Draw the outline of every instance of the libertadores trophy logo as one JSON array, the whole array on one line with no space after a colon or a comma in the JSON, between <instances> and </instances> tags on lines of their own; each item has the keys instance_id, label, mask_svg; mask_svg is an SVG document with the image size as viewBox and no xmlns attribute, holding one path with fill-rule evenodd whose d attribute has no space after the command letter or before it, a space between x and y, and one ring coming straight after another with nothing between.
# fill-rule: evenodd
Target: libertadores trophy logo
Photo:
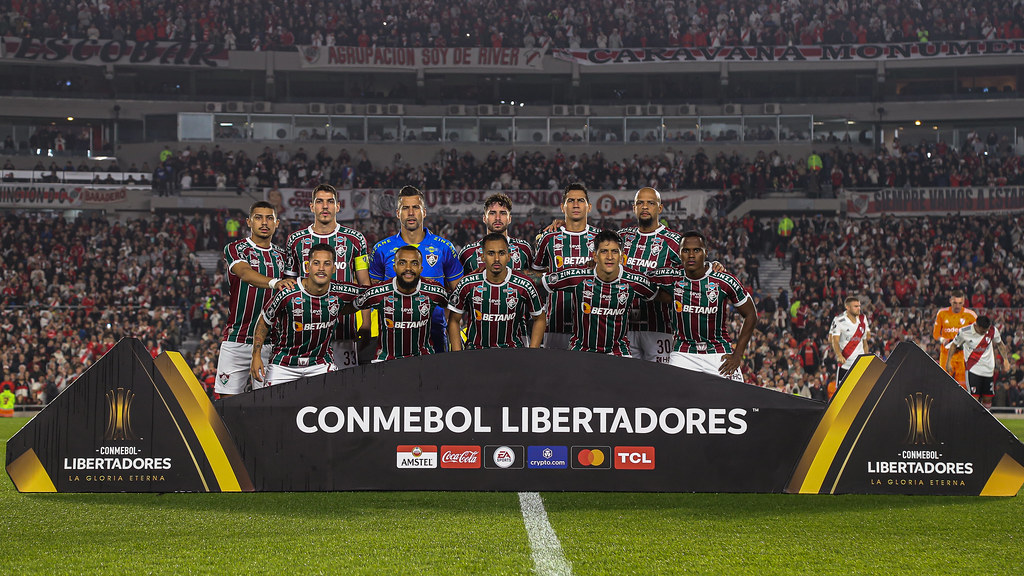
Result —
<instances>
[{"instance_id":1,"label":"libertadores trophy logo","mask_svg":"<svg viewBox=\"0 0 1024 576\"><path fill-rule=\"evenodd\" d=\"M132 441L138 439L131 427L131 405L134 398L134 392L122 388L106 391L106 400L107 414L104 441Z\"/></svg>"},{"instance_id":2,"label":"libertadores trophy logo","mask_svg":"<svg viewBox=\"0 0 1024 576\"><path fill-rule=\"evenodd\" d=\"M917 392L905 396L905 404L907 408L908 424L907 434L905 440L905 444L920 445L936 444L936 440L932 432L931 417L934 398L930 395L921 392Z\"/></svg>"}]
</instances>

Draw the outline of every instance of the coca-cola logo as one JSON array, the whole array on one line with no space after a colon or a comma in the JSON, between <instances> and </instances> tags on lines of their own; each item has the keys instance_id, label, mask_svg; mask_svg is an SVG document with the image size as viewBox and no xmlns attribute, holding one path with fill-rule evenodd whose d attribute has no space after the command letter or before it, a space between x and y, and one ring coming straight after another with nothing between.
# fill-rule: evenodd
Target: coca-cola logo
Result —
<instances>
[{"instance_id":1,"label":"coca-cola logo","mask_svg":"<svg viewBox=\"0 0 1024 576\"><path fill-rule=\"evenodd\" d=\"M441 468L481 468L481 450L480 446L441 446L441 456L440 460Z\"/></svg>"}]
</instances>

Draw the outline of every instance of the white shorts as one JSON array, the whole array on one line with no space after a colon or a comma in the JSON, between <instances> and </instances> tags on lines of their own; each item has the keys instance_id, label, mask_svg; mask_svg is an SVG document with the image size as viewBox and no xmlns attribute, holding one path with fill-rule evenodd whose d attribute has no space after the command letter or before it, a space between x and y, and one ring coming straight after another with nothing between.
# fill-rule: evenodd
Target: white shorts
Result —
<instances>
[{"instance_id":1,"label":"white shorts","mask_svg":"<svg viewBox=\"0 0 1024 576\"><path fill-rule=\"evenodd\" d=\"M358 340L335 340L332 344L332 353L337 371L358 366Z\"/></svg>"},{"instance_id":2,"label":"white shorts","mask_svg":"<svg viewBox=\"0 0 1024 576\"><path fill-rule=\"evenodd\" d=\"M668 363L670 354L672 350L673 334L645 331L629 331L627 335L629 342L631 357L659 363Z\"/></svg>"},{"instance_id":3,"label":"white shorts","mask_svg":"<svg viewBox=\"0 0 1024 576\"><path fill-rule=\"evenodd\" d=\"M303 378L325 374L338 369L332 364L316 364L308 366L286 366L274 364L268 364L266 374L267 376L265 386L267 387L279 385ZM263 387L262 383L259 387Z\"/></svg>"},{"instance_id":4,"label":"white shorts","mask_svg":"<svg viewBox=\"0 0 1024 576\"><path fill-rule=\"evenodd\" d=\"M548 332L544 334L543 347L551 349L568 350L569 346L570 334Z\"/></svg>"},{"instance_id":5,"label":"white shorts","mask_svg":"<svg viewBox=\"0 0 1024 576\"><path fill-rule=\"evenodd\" d=\"M263 386L257 381L250 382L250 367L252 360L252 345L228 341L222 341L218 359L215 387L215 393L236 395ZM261 356L265 365L269 362L271 355L271 350L269 346L264 346L261 351Z\"/></svg>"},{"instance_id":6,"label":"white shorts","mask_svg":"<svg viewBox=\"0 0 1024 576\"><path fill-rule=\"evenodd\" d=\"M742 374L738 369L731 374L723 376L719 371L725 354L710 353L706 354L700 354L682 353L673 351L670 355L669 363L670 365L694 371L703 372L714 375L731 379L738 382L744 382Z\"/></svg>"}]
</instances>

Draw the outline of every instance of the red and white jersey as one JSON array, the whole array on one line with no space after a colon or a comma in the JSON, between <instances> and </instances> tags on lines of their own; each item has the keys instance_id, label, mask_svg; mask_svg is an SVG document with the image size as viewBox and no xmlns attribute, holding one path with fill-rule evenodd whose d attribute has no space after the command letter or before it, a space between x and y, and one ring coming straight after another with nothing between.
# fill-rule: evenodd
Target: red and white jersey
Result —
<instances>
[{"instance_id":1,"label":"red and white jersey","mask_svg":"<svg viewBox=\"0 0 1024 576\"><path fill-rule=\"evenodd\" d=\"M1003 343L1000 332L993 324L985 334L978 334L973 324L961 328L953 339L952 344L963 348L967 371L978 376L989 377L994 376L995 368L995 360L994 345Z\"/></svg>"},{"instance_id":2,"label":"red and white jersey","mask_svg":"<svg viewBox=\"0 0 1024 576\"><path fill-rule=\"evenodd\" d=\"M865 315L861 314L856 321L851 320L845 312L834 318L829 331L829 336L839 336L839 347L843 350L843 354L846 359L841 368L848 371L853 365L857 357L865 353L864 340L870 332L870 327Z\"/></svg>"}]
</instances>

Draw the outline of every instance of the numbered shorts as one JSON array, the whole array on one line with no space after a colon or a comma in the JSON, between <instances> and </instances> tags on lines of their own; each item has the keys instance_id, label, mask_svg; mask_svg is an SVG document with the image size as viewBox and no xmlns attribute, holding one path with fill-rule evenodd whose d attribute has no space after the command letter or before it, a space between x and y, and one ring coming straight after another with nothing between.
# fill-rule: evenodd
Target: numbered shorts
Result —
<instances>
[{"instance_id":1,"label":"numbered shorts","mask_svg":"<svg viewBox=\"0 0 1024 576\"><path fill-rule=\"evenodd\" d=\"M724 376L719 373L719 369L722 363L725 354L710 353L706 354L695 354L675 352L673 351L670 355L669 364L673 366L706 373L734 380L738 382L744 382L742 374L738 369L732 373Z\"/></svg>"},{"instance_id":2,"label":"numbered shorts","mask_svg":"<svg viewBox=\"0 0 1024 576\"><path fill-rule=\"evenodd\" d=\"M645 331L629 331L627 335L629 343L631 357L659 363L669 363L669 358L672 351L673 334Z\"/></svg>"},{"instance_id":3,"label":"numbered shorts","mask_svg":"<svg viewBox=\"0 0 1024 576\"><path fill-rule=\"evenodd\" d=\"M980 397L990 397L994 396L993 381L993 376L982 376L968 371L966 375L968 390L973 396Z\"/></svg>"},{"instance_id":4,"label":"numbered shorts","mask_svg":"<svg viewBox=\"0 0 1024 576\"><path fill-rule=\"evenodd\" d=\"M354 339L349 340L335 340L332 344L332 353L335 365L337 370L342 370L358 366L358 341Z\"/></svg>"},{"instance_id":5,"label":"numbered shorts","mask_svg":"<svg viewBox=\"0 0 1024 576\"><path fill-rule=\"evenodd\" d=\"M258 380L250 382L250 367L252 359L252 345L228 341L223 341L220 346L215 387L215 392L219 394L240 394L255 388L262 387L262 383L257 384ZM269 346L264 346L261 351L261 356L265 365L270 361L271 351Z\"/></svg>"},{"instance_id":6,"label":"numbered shorts","mask_svg":"<svg viewBox=\"0 0 1024 576\"><path fill-rule=\"evenodd\" d=\"M267 369L267 378L265 384L260 383L260 386L254 386L254 388L266 386L274 386L308 377L321 375L331 371L335 371L338 369L332 364L316 364L308 366L286 366L275 364L270 364Z\"/></svg>"}]
</instances>

